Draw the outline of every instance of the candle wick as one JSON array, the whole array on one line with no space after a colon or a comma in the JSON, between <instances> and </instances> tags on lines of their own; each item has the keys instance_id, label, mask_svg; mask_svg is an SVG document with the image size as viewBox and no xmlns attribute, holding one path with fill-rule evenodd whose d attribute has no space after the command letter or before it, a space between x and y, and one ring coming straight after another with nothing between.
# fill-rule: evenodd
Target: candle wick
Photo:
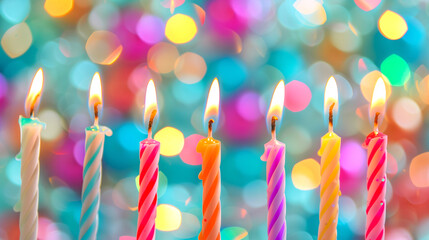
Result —
<instances>
[{"instance_id":1,"label":"candle wick","mask_svg":"<svg viewBox=\"0 0 429 240\"><path fill-rule=\"evenodd\" d=\"M212 119L210 119L208 123L208 137L211 138L212 138L212 131L214 120Z\"/></svg>"},{"instance_id":2,"label":"candle wick","mask_svg":"<svg viewBox=\"0 0 429 240\"><path fill-rule=\"evenodd\" d=\"M335 101L334 103L332 103L329 109L329 132L332 133L333 133L333 109L335 105Z\"/></svg>"},{"instance_id":3,"label":"candle wick","mask_svg":"<svg viewBox=\"0 0 429 240\"><path fill-rule=\"evenodd\" d=\"M377 135L379 131L378 124L380 113L378 112L376 112L374 120L374 133Z\"/></svg>"},{"instance_id":4,"label":"candle wick","mask_svg":"<svg viewBox=\"0 0 429 240\"><path fill-rule=\"evenodd\" d=\"M40 96L40 93L39 93L35 95L34 99L31 104L30 109L30 117L33 118L34 118L34 113L35 105L37 101Z\"/></svg>"},{"instance_id":5,"label":"candle wick","mask_svg":"<svg viewBox=\"0 0 429 240\"><path fill-rule=\"evenodd\" d=\"M98 106L102 104L99 102L98 102L94 104L94 126L97 126L98 128L99 122L99 113Z\"/></svg>"},{"instance_id":6,"label":"candle wick","mask_svg":"<svg viewBox=\"0 0 429 240\"><path fill-rule=\"evenodd\" d=\"M273 116L271 120L271 129L272 139L275 140L276 140L276 121L279 119L275 116Z\"/></svg>"},{"instance_id":7,"label":"candle wick","mask_svg":"<svg viewBox=\"0 0 429 240\"><path fill-rule=\"evenodd\" d=\"M151 113L150 119L148 125L148 139L152 139L152 130L154 119L157 113L157 111L155 108Z\"/></svg>"}]
</instances>

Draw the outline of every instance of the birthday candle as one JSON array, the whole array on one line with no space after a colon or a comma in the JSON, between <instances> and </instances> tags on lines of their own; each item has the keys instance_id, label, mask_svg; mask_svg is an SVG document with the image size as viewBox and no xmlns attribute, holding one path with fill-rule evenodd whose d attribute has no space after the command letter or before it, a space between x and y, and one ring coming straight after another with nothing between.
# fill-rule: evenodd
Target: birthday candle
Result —
<instances>
[{"instance_id":1,"label":"birthday candle","mask_svg":"<svg viewBox=\"0 0 429 240\"><path fill-rule=\"evenodd\" d=\"M154 82L150 80L147 87L145 101L144 124L148 129L148 138L144 140L140 143L140 169L139 182L140 188L139 192L138 209L137 240L151 240L155 239L155 224L157 201L159 159L160 157L160 143L152 138L152 129L156 124L155 122L158 110L157 105L156 92Z\"/></svg>"},{"instance_id":2,"label":"birthday candle","mask_svg":"<svg viewBox=\"0 0 429 240\"><path fill-rule=\"evenodd\" d=\"M268 226L268 240L282 240L286 239L286 209L285 186L285 144L276 139L276 121L281 121L283 109L285 90L285 86L283 81L280 81L274 91L267 116L267 125L270 126L272 137L271 141L265 144L265 151L261 158L262 160L267 162L266 173L267 188Z\"/></svg>"},{"instance_id":3,"label":"birthday candle","mask_svg":"<svg viewBox=\"0 0 429 240\"><path fill-rule=\"evenodd\" d=\"M20 228L20 240L36 240L38 232L38 213L39 191L38 185L39 183L39 163L40 143L41 131L46 125L38 120L33 114L39 105L44 82L42 69L40 68L35 75L26 99L25 106L26 114L29 115L29 119L22 116L19 117L19 123L21 130L21 149L16 158L21 160L21 199L20 197L21 206L19 222Z\"/></svg>"},{"instance_id":4,"label":"birthday candle","mask_svg":"<svg viewBox=\"0 0 429 240\"><path fill-rule=\"evenodd\" d=\"M202 228L199 236L199 240L220 240L221 215L220 196L221 188L220 173L221 151L221 142L212 137L212 133L217 124L220 97L219 94L219 81L215 78L211 86L207 100L206 108L204 117L204 121L208 123L208 137L199 141L197 148L197 152L201 153L203 158L202 169L198 177L203 181L203 215Z\"/></svg>"},{"instance_id":5,"label":"birthday candle","mask_svg":"<svg viewBox=\"0 0 429 240\"><path fill-rule=\"evenodd\" d=\"M341 196L339 179L340 173L340 152L341 138L333 132L333 114L334 110L338 109L338 97L337 86L334 78L332 76L326 84L325 95L325 111L329 110L329 132L321 138L321 147L318 153L321 158L321 181L319 218L320 222L319 224L318 239L321 240L337 240L337 233L338 213L339 209L338 204L340 194Z\"/></svg>"},{"instance_id":6,"label":"birthday candle","mask_svg":"<svg viewBox=\"0 0 429 240\"><path fill-rule=\"evenodd\" d=\"M97 236L98 224L98 213L100 202L101 170L101 163L103 152L105 136L111 136L112 132L110 129L104 126L99 126L98 121L101 116L102 106L103 106L102 99L101 81L99 73L95 73L90 86L89 105L90 113L94 114L94 125L90 127L86 128L85 151L85 155L83 167L82 205L80 221L79 238L81 240L95 240Z\"/></svg>"},{"instance_id":7,"label":"birthday candle","mask_svg":"<svg viewBox=\"0 0 429 240\"><path fill-rule=\"evenodd\" d=\"M380 77L376 83L372 98L370 115L374 120L374 131L368 135L363 145L363 147L367 149L367 161L368 165L367 174L367 189L368 193L367 197L366 220L366 225L365 240L384 240L385 236L386 201L385 199L386 191L386 183L387 179L386 175L387 163L387 136L379 131L378 126L381 122L385 110L384 109L386 98L386 91L384 82Z\"/></svg>"}]
</instances>

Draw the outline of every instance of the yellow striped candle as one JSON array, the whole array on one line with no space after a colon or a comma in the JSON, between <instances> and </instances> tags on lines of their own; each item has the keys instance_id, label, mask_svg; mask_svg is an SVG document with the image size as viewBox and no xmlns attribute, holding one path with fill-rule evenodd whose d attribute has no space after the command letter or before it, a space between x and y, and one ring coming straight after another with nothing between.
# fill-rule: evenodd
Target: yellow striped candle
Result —
<instances>
[{"instance_id":1,"label":"yellow striped candle","mask_svg":"<svg viewBox=\"0 0 429 240\"><path fill-rule=\"evenodd\" d=\"M318 153L321 158L321 179L319 219L320 221L318 235L318 240L337 240L337 231L338 213L339 209L338 204L340 194L341 196L339 179L340 175L340 152L341 138L333 132L333 112L338 109L338 95L337 86L334 78L332 76L326 84L325 95L325 111L329 111L329 132L321 138L321 147Z\"/></svg>"}]
</instances>

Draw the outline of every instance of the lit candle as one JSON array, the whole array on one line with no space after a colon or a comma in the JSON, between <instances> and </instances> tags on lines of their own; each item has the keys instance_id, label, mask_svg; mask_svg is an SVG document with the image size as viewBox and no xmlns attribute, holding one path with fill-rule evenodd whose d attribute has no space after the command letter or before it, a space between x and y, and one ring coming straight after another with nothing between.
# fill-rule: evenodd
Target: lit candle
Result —
<instances>
[{"instance_id":1,"label":"lit candle","mask_svg":"<svg viewBox=\"0 0 429 240\"><path fill-rule=\"evenodd\" d=\"M103 105L102 96L101 81L99 73L96 72L93 77L90 88L88 107L89 106L90 113L94 118L94 125L90 127L86 128L85 151L85 155L83 169L82 203L80 222L79 240L95 240L97 236L98 222L98 213L100 202L101 172L101 163L103 152L105 136L111 136L112 132L110 129L104 126L99 126L99 120L101 116Z\"/></svg>"},{"instance_id":2,"label":"lit candle","mask_svg":"<svg viewBox=\"0 0 429 240\"><path fill-rule=\"evenodd\" d=\"M386 183L387 179L386 175L387 161L387 144L388 136L378 131L378 126L381 122L385 112L386 90L384 82L380 77L376 83L373 94L370 110L370 115L374 122L374 131L368 135L363 145L367 150L367 162L368 166L367 173L367 189L368 193L367 197L366 220L366 229L365 240L383 240L385 237L385 226L386 204L385 198L386 190Z\"/></svg>"},{"instance_id":3,"label":"lit candle","mask_svg":"<svg viewBox=\"0 0 429 240\"><path fill-rule=\"evenodd\" d=\"M321 158L321 185L320 196L321 200L320 205L319 216L320 224L319 222L318 240L337 240L337 231L338 213L339 209L338 204L340 194L341 196L339 179L340 173L340 152L341 138L333 132L333 115L338 109L338 92L336 83L334 78L331 76L326 85L324 105L325 113L328 112L329 120L329 132L321 138L321 147L318 153Z\"/></svg>"},{"instance_id":4,"label":"lit candle","mask_svg":"<svg viewBox=\"0 0 429 240\"><path fill-rule=\"evenodd\" d=\"M39 191L38 185L39 183L39 162L40 144L41 130L46 126L35 117L35 112L40 102L44 82L42 69L40 68L35 75L32 81L25 103L25 111L28 118L21 116L19 118L19 123L21 130L21 148L20 152L17 156L21 161L21 208L19 223L20 225L20 240L36 240L38 231L38 213Z\"/></svg>"},{"instance_id":5,"label":"lit candle","mask_svg":"<svg viewBox=\"0 0 429 240\"><path fill-rule=\"evenodd\" d=\"M155 224L157 200L158 178L158 166L160 155L160 143L152 138L152 131L156 124L158 113L156 90L153 80L150 80L146 89L145 106L143 120L144 118L144 125L148 130L148 138L140 142L140 167L139 184L140 188L139 192L138 211L137 240L151 240L155 239Z\"/></svg>"},{"instance_id":6,"label":"lit candle","mask_svg":"<svg viewBox=\"0 0 429 240\"><path fill-rule=\"evenodd\" d=\"M278 84L273 94L269 109L267 116L267 124L271 130L272 139L264 145L265 151L261 158L263 161L267 161L266 173L267 175L267 185L268 229L268 240L282 240L286 239L286 209L285 186L285 144L276 139L276 121L280 122L282 117L285 93L285 86L283 80L278 83Z\"/></svg>"},{"instance_id":7,"label":"lit candle","mask_svg":"<svg viewBox=\"0 0 429 240\"><path fill-rule=\"evenodd\" d=\"M199 175L199 177L203 183L203 215L202 228L199 236L199 240L220 240L221 215L220 196L221 187L220 180L221 145L220 141L213 138L212 134L218 124L219 106L220 96L218 79L216 77L211 85L207 100L204 118L204 123L207 123L208 133L208 137L199 141L197 148L197 152L201 153L203 159L202 170Z\"/></svg>"}]
</instances>

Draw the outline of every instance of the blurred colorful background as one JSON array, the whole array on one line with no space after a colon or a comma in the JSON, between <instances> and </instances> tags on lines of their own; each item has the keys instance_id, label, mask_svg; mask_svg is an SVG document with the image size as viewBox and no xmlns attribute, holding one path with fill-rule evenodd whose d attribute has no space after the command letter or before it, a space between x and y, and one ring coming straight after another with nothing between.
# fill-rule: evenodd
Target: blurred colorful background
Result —
<instances>
[{"instance_id":1,"label":"blurred colorful background","mask_svg":"<svg viewBox=\"0 0 429 240\"><path fill-rule=\"evenodd\" d=\"M429 0L214 0L0 0L0 239L18 239L19 231L17 204L20 197L20 162L14 159L20 148L18 116L24 113L24 101L31 81L37 69L43 67L45 75L45 89L37 116L48 125L42 134L39 222L39 239L77 239L81 204L82 165L84 154L84 129L92 124L87 107L88 90L92 76L97 70L101 74L104 96L104 113L100 123L113 129L113 136L106 139L103 163L102 190L98 239L135 240L138 192L136 178L139 172L139 142L147 137L142 125L143 105L146 85L149 79L155 80L160 108L160 120L155 138L163 144L161 148L157 239L197 239L202 219L202 184L198 178L201 158L195 151L196 144L205 134L202 123L204 106L209 86L214 77L218 77L221 88L221 118L215 137L222 140L221 178L222 182L222 239L267 240L265 163L260 160L264 144L270 137L265 125L265 116L271 95L277 82L283 78L286 83L285 114L277 139L285 142L287 147L286 163L287 239L308 240L317 238L319 199L320 166L317 154L321 137L327 130L323 115L323 95L325 83L332 74L338 82L340 107L335 130L342 137L341 162L341 188L338 239L362 239L364 234L366 191L366 152L361 146L366 136L372 129L369 119L369 102L375 82L381 75L388 86L387 114L380 129L389 136L386 238L398 240L429 240L429 38Z\"/></svg>"}]
</instances>

